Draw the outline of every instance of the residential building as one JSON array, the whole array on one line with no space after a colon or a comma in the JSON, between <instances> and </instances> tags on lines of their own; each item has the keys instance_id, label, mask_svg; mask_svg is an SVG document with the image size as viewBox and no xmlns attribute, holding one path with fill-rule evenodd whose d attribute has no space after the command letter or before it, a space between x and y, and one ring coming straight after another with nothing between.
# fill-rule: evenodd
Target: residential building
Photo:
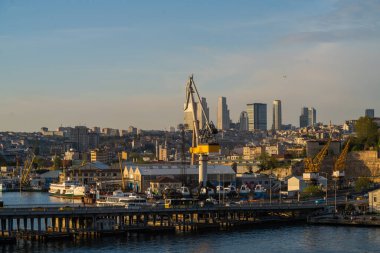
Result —
<instances>
[{"instance_id":1,"label":"residential building","mask_svg":"<svg viewBox=\"0 0 380 253\"><path fill-rule=\"evenodd\" d=\"M369 210L369 212L374 213L380 213L380 189L378 189L368 192Z\"/></svg>"},{"instance_id":2,"label":"residential building","mask_svg":"<svg viewBox=\"0 0 380 253\"><path fill-rule=\"evenodd\" d=\"M281 130L282 128L282 109L281 100L274 100L273 103L273 122L272 129L275 130Z\"/></svg>"},{"instance_id":3,"label":"residential building","mask_svg":"<svg viewBox=\"0 0 380 253\"><path fill-rule=\"evenodd\" d=\"M74 148L79 152L84 152L88 151L89 145L89 137L88 128L85 126L76 126L73 128L69 128L68 134L69 142L71 142L72 143Z\"/></svg>"},{"instance_id":4,"label":"residential building","mask_svg":"<svg viewBox=\"0 0 380 253\"><path fill-rule=\"evenodd\" d=\"M256 147L245 146L244 148L243 146L243 159L246 160L250 160L254 159L258 157L265 152L265 148L260 146Z\"/></svg>"},{"instance_id":5,"label":"residential building","mask_svg":"<svg viewBox=\"0 0 380 253\"><path fill-rule=\"evenodd\" d=\"M104 150L96 149L95 150L91 150L90 154L90 158L91 162L100 162L105 164L109 164L111 161L111 154L108 150Z\"/></svg>"},{"instance_id":6,"label":"residential building","mask_svg":"<svg viewBox=\"0 0 380 253\"><path fill-rule=\"evenodd\" d=\"M220 97L218 98L217 115L217 129L222 130L226 130L230 128L230 119L229 112L227 104L226 99L225 97Z\"/></svg>"}]
</instances>

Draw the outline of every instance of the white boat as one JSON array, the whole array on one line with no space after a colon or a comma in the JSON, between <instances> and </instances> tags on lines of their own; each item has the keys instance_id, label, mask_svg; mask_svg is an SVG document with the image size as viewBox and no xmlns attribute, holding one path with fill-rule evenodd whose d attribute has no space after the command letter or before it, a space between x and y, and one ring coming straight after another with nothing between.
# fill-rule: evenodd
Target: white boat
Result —
<instances>
[{"instance_id":1,"label":"white boat","mask_svg":"<svg viewBox=\"0 0 380 253\"><path fill-rule=\"evenodd\" d=\"M189 187L183 186L179 188L178 187L177 192L181 193L184 198L187 198L191 196L190 190L187 188Z\"/></svg>"},{"instance_id":2,"label":"white boat","mask_svg":"<svg viewBox=\"0 0 380 253\"><path fill-rule=\"evenodd\" d=\"M208 196L212 196L215 195L215 192L213 188L206 187L208 188L202 187L200 193L202 195L206 195L206 192Z\"/></svg>"},{"instance_id":3,"label":"white boat","mask_svg":"<svg viewBox=\"0 0 380 253\"><path fill-rule=\"evenodd\" d=\"M66 181L62 183L54 183L50 184L49 190L49 194L53 196L64 197L77 197L79 198L85 196L87 191L87 187L83 185L82 186L79 182L67 180L68 181Z\"/></svg>"},{"instance_id":4,"label":"white boat","mask_svg":"<svg viewBox=\"0 0 380 253\"><path fill-rule=\"evenodd\" d=\"M4 182L0 182L0 192L3 192L7 190L6 184Z\"/></svg>"},{"instance_id":5,"label":"white boat","mask_svg":"<svg viewBox=\"0 0 380 253\"><path fill-rule=\"evenodd\" d=\"M225 193L227 194L231 194L236 193L236 189L235 186L231 185L229 185L229 186L224 188Z\"/></svg>"},{"instance_id":6,"label":"white boat","mask_svg":"<svg viewBox=\"0 0 380 253\"><path fill-rule=\"evenodd\" d=\"M222 186L217 186L216 189L216 194L225 194L226 192L225 193L225 188Z\"/></svg>"},{"instance_id":7,"label":"white boat","mask_svg":"<svg viewBox=\"0 0 380 253\"><path fill-rule=\"evenodd\" d=\"M255 187L254 191L255 195L255 197L259 198L263 198L265 196L266 190L262 185L258 184Z\"/></svg>"},{"instance_id":8,"label":"white boat","mask_svg":"<svg viewBox=\"0 0 380 253\"><path fill-rule=\"evenodd\" d=\"M112 206L124 207L130 209L135 209L135 207L139 207L148 205L146 198L141 197L136 195L133 195L129 196L109 196L104 199L97 200L96 205L101 207Z\"/></svg>"},{"instance_id":9,"label":"white boat","mask_svg":"<svg viewBox=\"0 0 380 253\"><path fill-rule=\"evenodd\" d=\"M241 185L241 186L239 190L239 194L244 196L245 195L249 194L251 190L250 189L246 184L245 184Z\"/></svg>"}]
</instances>

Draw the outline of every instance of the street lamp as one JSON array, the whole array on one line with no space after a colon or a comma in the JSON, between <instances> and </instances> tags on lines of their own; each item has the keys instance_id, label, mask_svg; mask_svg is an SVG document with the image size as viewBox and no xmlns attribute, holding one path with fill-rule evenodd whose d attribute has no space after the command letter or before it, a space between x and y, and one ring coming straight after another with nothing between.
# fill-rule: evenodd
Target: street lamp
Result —
<instances>
[{"instance_id":1,"label":"street lamp","mask_svg":"<svg viewBox=\"0 0 380 253\"><path fill-rule=\"evenodd\" d=\"M325 203L327 207L328 204L328 173L326 172L320 172L321 174L325 174L326 176L326 190Z\"/></svg>"}]
</instances>

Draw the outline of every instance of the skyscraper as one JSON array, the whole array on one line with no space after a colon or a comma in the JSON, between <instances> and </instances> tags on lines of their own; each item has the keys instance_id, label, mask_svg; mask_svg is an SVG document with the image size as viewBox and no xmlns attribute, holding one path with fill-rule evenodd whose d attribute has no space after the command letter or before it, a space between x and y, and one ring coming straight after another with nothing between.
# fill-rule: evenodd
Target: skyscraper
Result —
<instances>
[{"instance_id":1,"label":"skyscraper","mask_svg":"<svg viewBox=\"0 0 380 253\"><path fill-rule=\"evenodd\" d=\"M248 115L246 111L242 111L240 115L239 124L239 130L242 131L248 131L249 127L248 129Z\"/></svg>"},{"instance_id":2,"label":"skyscraper","mask_svg":"<svg viewBox=\"0 0 380 253\"><path fill-rule=\"evenodd\" d=\"M317 121L316 123L316 112L315 108L311 107L309 107L308 110L308 125L310 126L312 126L316 125Z\"/></svg>"},{"instance_id":3,"label":"skyscraper","mask_svg":"<svg viewBox=\"0 0 380 253\"><path fill-rule=\"evenodd\" d=\"M248 129L249 131L260 130L267 130L267 104L259 103L254 103L252 104L247 104L248 124Z\"/></svg>"},{"instance_id":4,"label":"skyscraper","mask_svg":"<svg viewBox=\"0 0 380 253\"><path fill-rule=\"evenodd\" d=\"M226 130L230 128L230 121L229 112L227 104L226 99L225 97L220 97L218 98L217 117L217 129L222 130Z\"/></svg>"},{"instance_id":5,"label":"skyscraper","mask_svg":"<svg viewBox=\"0 0 380 253\"><path fill-rule=\"evenodd\" d=\"M303 128L308 126L308 109L307 107L303 107L301 110L300 121L300 128Z\"/></svg>"},{"instance_id":6,"label":"skyscraper","mask_svg":"<svg viewBox=\"0 0 380 253\"><path fill-rule=\"evenodd\" d=\"M314 126L317 122L316 121L316 112L315 108L311 107L307 108L308 107L304 107L301 109L300 122L300 126L301 128L310 126Z\"/></svg>"},{"instance_id":7,"label":"skyscraper","mask_svg":"<svg viewBox=\"0 0 380 253\"><path fill-rule=\"evenodd\" d=\"M272 129L275 130L281 130L282 124L282 113L281 100L274 100L273 103L273 122Z\"/></svg>"},{"instance_id":8,"label":"skyscraper","mask_svg":"<svg viewBox=\"0 0 380 253\"><path fill-rule=\"evenodd\" d=\"M365 116L370 118L374 118L375 116L375 114L374 109L366 109L365 112Z\"/></svg>"}]
</instances>

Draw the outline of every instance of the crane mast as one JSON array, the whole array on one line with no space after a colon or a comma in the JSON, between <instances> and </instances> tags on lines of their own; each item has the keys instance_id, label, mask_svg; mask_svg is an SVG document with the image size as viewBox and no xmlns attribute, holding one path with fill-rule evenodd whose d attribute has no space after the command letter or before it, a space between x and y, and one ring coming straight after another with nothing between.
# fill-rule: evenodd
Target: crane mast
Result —
<instances>
[{"instance_id":1,"label":"crane mast","mask_svg":"<svg viewBox=\"0 0 380 253\"><path fill-rule=\"evenodd\" d=\"M207 171L208 155L211 153L218 153L220 149L220 145L216 142L215 135L217 134L217 130L212 122L210 122L207 116L203 107L200 95L194 82L193 75L191 75L186 85L186 101L184 110L188 110L190 104L192 108L193 128L193 138L192 147L190 148L190 152L192 155L192 165L194 162L194 156L197 155L199 156L199 182L200 186L206 186L207 180ZM205 118L205 124L200 130L199 122L196 115L195 110L196 103L195 101L194 94L196 94L196 97L203 115Z\"/></svg>"}]
</instances>

